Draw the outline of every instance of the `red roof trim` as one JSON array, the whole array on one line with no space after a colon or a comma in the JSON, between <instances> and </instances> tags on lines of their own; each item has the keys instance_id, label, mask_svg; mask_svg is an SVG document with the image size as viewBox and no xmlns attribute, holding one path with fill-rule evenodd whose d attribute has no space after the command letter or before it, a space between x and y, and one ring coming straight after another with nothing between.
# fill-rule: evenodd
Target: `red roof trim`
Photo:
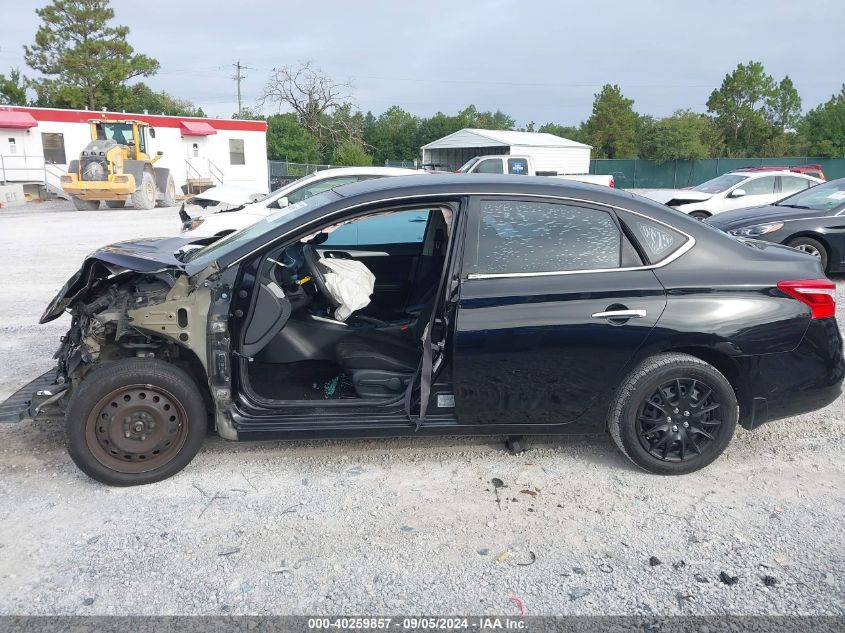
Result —
<instances>
[{"instance_id":1,"label":"red roof trim","mask_svg":"<svg viewBox=\"0 0 845 633\"><path fill-rule=\"evenodd\" d=\"M122 119L133 119L145 122L154 127L181 128L183 122L193 122L204 123L216 130L251 131L265 132L267 128L267 121L202 118L190 118L160 115L147 115L143 114L43 108L34 108L14 106L0 107L0 113L27 113L36 121L66 122L73 123L86 123L90 120L99 118Z\"/></svg>"},{"instance_id":2,"label":"red roof trim","mask_svg":"<svg viewBox=\"0 0 845 633\"><path fill-rule=\"evenodd\" d=\"M205 136L217 134L217 131L210 125L206 122L190 121L182 121L180 125L183 136Z\"/></svg>"},{"instance_id":3,"label":"red roof trim","mask_svg":"<svg viewBox=\"0 0 845 633\"><path fill-rule=\"evenodd\" d=\"M0 109L0 128L9 129L27 129L37 127L38 124L35 118L27 112Z\"/></svg>"}]
</instances>

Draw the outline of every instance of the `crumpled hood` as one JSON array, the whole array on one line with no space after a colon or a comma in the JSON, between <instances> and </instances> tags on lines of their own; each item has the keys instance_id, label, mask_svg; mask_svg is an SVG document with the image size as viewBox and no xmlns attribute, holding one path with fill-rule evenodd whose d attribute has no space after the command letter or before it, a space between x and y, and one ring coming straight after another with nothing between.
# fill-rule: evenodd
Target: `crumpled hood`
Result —
<instances>
[{"instance_id":1,"label":"crumpled hood","mask_svg":"<svg viewBox=\"0 0 845 633\"><path fill-rule=\"evenodd\" d=\"M167 237L169 238L150 238L125 241L106 246L88 255L77 272L69 279L47 307L40 320L42 324L57 319L71 302L101 279L121 276L133 273L151 273L171 269L175 272L184 270L184 264L176 258L176 253L187 244L201 242L202 238Z\"/></svg>"},{"instance_id":2,"label":"crumpled hood","mask_svg":"<svg viewBox=\"0 0 845 633\"><path fill-rule=\"evenodd\" d=\"M668 189L664 190L655 190L638 192L638 194L663 204L683 204L687 202L700 202L710 199L714 194L707 193L693 190L681 189Z\"/></svg>"},{"instance_id":3,"label":"crumpled hood","mask_svg":"<svg viewBox=\"0 0 845 633\"><path fill-rule=\"evenodd\" d=\"M718 228L726 231L746 226L770 222L775 222L824 215L821 212L809 209L801 209L775 205L764 205L733 210L720 213L713 217L708 219L707 222Z\"/></svg>"}]
</instances>

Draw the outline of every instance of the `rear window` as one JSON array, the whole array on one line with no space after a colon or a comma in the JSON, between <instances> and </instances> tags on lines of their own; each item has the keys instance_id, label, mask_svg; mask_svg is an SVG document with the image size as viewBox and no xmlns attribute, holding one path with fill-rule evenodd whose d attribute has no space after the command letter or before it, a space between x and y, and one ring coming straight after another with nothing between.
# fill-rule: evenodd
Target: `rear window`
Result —
<instances>
[{"instance_id":1,"label":"rear window","mask_svg":"<svg viewBox=\"0 0 845 633\"><path fill-rule=\"evenodd\" d=\"M632 233L634 238L639 244L650 263L657 263L667 258L685 244L688 239L685 235L667 226L640 216L623 212L620 213L621 218Z\"/></svg>"}]
</instances>

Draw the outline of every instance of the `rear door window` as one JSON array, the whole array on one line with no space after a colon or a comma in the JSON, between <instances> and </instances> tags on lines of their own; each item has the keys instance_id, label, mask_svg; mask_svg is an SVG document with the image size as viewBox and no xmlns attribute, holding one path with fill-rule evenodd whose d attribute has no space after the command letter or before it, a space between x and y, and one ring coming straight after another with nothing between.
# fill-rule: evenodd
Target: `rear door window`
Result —
<instances>
[{"instance_id":1,"label":"rear door window","mask_svg":"<svg viewBox=\"0 0 845 633\"><path fill-rule=\"evenodd\" d=\"M622 246L622 234L615 220L609 212L591 208L559 203L516 200L479 200L478 212L477 274L539 273L619 268Z\"/></svg>"},{"instance_id":2,"label":"rear door window","mask_svg":"<svg viewBox=\"0 0 845 633\"><path fill-rule=\"evenodd\" d=\"M814 182L808 179L795 176L781 176L781 193L785 195L790 195L799 191L801 191L815 184Z\"/></svg>"},{"instance_id":3,"label":"rear door window","mask_svg":"<svg viewBox=\"0 0 845 633\"><path fill-rule=\"evenodd\" d=\"M524 175L528 175L528 167L527 160L523 158L511 158L507 160L509 174Z\"/></svg>"},{"instance_id":4,"label":"rear door window","mask_svg":"<svg viewBox=\"0 0 845 633\"><path fill-rule=\"evenodd\" d=\"M739 188L743 189L746 195L772 195L775 191L775 186L776 176L765 176L759 178L751 179L742 184Z\"/></svg>"}]
</instances>

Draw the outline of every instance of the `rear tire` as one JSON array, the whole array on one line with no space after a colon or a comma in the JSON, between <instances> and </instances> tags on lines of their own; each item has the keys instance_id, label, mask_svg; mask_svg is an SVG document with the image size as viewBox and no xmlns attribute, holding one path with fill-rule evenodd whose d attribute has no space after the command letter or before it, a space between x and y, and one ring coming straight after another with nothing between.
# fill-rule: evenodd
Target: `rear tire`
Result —
<instances>
[{"instance_id":1,"label":"rear tire","mask_svg":"<svg viewBox=\"0 0 845 633\"><path fill-rule=\"evenodd\" d=\"M170 477L185 467L199 450L207 430L207 411L198 387L187 373L171 364L160 360L125 359L103 364L84 379L73 395L67 410L65 424L69 454L78 467L91 478L109 485L127 486L151 483Z\"/></svg>"},{"instance_id":2,"label":"rear tire","mask_svg":"<svg viewBox=\"0 0 845 633\"><path fill-rule=\"evenodd\" d=\"M76 209L80 211L87 211L98 210L100 206L100 200L84 200L77 197L72 197L72 201Z\"/></svg>"},{"instance_id":3,"label":"rear tire","mask_svg":"<svg viewBox=\"0 0 845 633\"><path fill-rule=\"evenodd\" d=\"M111 209L120 209L125 208L126 201L118 200L106 200L105 202L107 207Z\"/></svg>"},{"instance_id":4,"label":"rear tire","mask_svg":"<svg viewBox=\"0 0 845 633\"><path fill-rule=\"evenodd\" d=\"M132 206L138 210L148 210L154 208L156 200L156 187L153 175L146 171L142 174L141 183L137 183L136 191L131 195Z\"/></svg>"},{"instance_id":5,"label":"rear tire","mask_svg":"<svg viewBox=\"0 0 845 633\"><path fill-rule=\"evenodd\" d=\"M700 221L706 220L711 217L711 214L705 211L694 211L689 213L690 216Z\"/></svg>"},{"instance_id":6,"label":"rear tire","mask_svg":"<svg viewBox=\"0 0 845 633\"><path fill-rule=\"evenodd\" d=\"M679 353L664 353L648 358L635 368L622 383L610 408L608 429L616 445L634 464L651 473L669 475L687 474L708 466L724 451L734 434L738 417L738 407L735 393L727 379L713 366L693 356Z\"/></svg>"},{"instance_id":7,"label":"rear tire","mask_svg":"<svg viewBox=\"0 0 845 633\"><path fill-rule=\"evenodd\" d=\"M176 205L176 190L174 181L172 175L168 175L168 176L162 198L156 203L161 207L168 207Z\"/></svg>"},{"instance_id":8,"label":"rear tire","mask_svg":"<svg viewBox=\"0 0 845 633\"><path fill-rule=\"evenodd\" d=\"M826 247L820 242L814 239L807 237L800 237L787 242L787 245L817 257L820 261L823 271L827 271L829 256Z\"/></svg>"}]
</instances>

